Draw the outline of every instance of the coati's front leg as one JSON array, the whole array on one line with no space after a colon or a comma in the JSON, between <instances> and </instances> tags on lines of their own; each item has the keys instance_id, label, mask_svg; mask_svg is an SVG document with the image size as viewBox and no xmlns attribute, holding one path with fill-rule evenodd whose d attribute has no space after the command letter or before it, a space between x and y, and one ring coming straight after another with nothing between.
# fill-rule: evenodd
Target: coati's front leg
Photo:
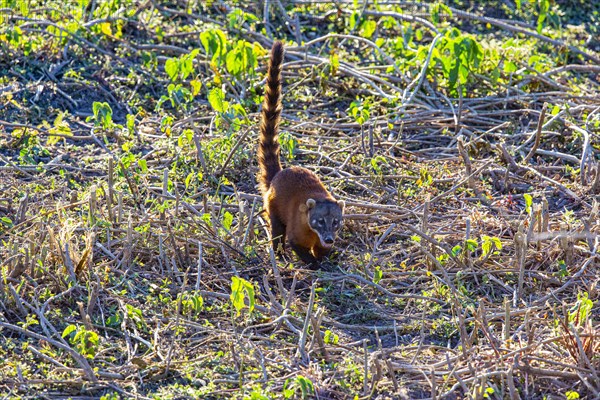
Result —
<instances>
[{"instance_id":1,"label":"coati's front leg","mask_svg":"<svg viewBox=\"0 0 600 400\"><path fill-rule=\"evenodd\" d=\"M273 250L276 255L282 256L285 251L286 231L286 227L275 215L271 214L270 215L271 232L272 240Z\"/></svg>"},{"instance_id":2,"label":"coati's front leg","mask_svg":"<svg viewBox=\"0 0 600 400\"><path fill-rule=\"evenodd\" d=\"M312 251L314 255L317 260L321 260L329 255L331 251L331 249L328 249L317 246L316 246L314 247L313 247Z\"/></svg>"},{"instance_id":3,"label":"coati's front leg","mask_svg":"<svg viewBox=\"0 0 600 400\"><path fill-rule=\"evenodd\" d=\"M300 258L300 259L306 263L314 266L318 263L316 258L311 254L310 250L297 244L293 242L289 242L292 248Z\"/></svg>"}]
</instances>

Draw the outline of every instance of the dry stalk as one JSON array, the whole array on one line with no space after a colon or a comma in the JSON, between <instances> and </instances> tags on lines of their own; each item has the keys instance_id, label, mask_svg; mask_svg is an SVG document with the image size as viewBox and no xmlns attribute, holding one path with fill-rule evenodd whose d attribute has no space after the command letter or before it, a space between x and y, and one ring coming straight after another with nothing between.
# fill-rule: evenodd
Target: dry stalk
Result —
<instances>
[{"instance_id":1,"label":"dry stalk","mask_svg":"<svg viewBox=\"0 0 600 400\"><path fill-rule=\"evenodd\" d=\"M300 358L300 362L306 366L309 362L309 358L305 348L308 334L308 330L314 304L315 294L316 280L311 287L311 291L309 301L307 308L303 327L300 335L299 340L296 356Z\"/></svg>"},{"instance_id":2,"label":"dry stalk","mask_svg":"<svg viewBox=\"0 0 600 400\"><path fill-rule=\"evenodd\" d=\"M518 231L514 236L515 250L515 260L516 268L518 272L518 287L516 297L517 300L522 300L523 294L524 281L525 267L525 263L527 248L527 239L526 235L522 231L522 224Z\"/></svg>"}]
</instances>

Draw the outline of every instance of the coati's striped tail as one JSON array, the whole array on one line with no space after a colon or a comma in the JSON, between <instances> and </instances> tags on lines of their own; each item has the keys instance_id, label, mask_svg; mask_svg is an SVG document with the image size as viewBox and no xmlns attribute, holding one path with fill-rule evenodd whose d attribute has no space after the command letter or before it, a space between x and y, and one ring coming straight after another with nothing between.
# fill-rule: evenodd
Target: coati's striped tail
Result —
<instances>
[{"instance_id":1,"label":"coati's striped tail","mask_svg":"<svg viewBox=\"0 0 600 400\"><path fill-rule=\"evenodd\" d=\"M280 161L280 147L278 141L278 126L282 109L281 98L281 72L284 52L283 43L277 40L273 45L270 56L263 104L262 109L258 152L259 174L258 179L261 193L265 193L269 189L271 182L274 177L282 168Z\"/></svg>"}]
</instances>

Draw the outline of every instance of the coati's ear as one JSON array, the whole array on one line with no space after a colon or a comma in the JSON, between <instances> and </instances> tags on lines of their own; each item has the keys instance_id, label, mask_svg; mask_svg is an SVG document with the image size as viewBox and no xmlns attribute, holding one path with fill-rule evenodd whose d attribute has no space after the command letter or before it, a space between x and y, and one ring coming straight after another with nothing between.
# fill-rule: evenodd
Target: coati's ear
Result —
<instances>
[{"instance_id":1,"label":"coati's ear","mask_svg":"<svg viewBox=\"0 0 600 400\"><path fill-rule=\"evenodd\" d=\"M343 200L338 200L337 203L338 205L341 209L343 211L345 207L345 201Z\"/></svg>"},{"instance_id":2,"label":"coati's ear","mask_svg":"<svg viewBox=\"0 0 600 400\"><path fill-rule=\"evenodd\" d=\"M316 204L316 202L314 199L310 198L308 198L305 204L300 204L299 208L301 212L306 212L310 209L314 208Z\"/></svg>"}]
</instances>

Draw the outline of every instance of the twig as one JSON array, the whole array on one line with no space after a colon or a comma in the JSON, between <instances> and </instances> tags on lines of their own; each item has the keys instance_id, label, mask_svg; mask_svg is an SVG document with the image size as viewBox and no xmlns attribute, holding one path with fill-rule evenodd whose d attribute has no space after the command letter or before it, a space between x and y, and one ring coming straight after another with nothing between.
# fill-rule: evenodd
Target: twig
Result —
<instances>
[{"instance_id":1,"label":"twig","mask_svg":"<svg viewBox=\"0 0 600 400\"><path fill-rule=\"evenodd\" d=\"M531 149L523 161L526 165L527 164L536 151L539 146L541 139L542 128L547 107L547 103L544 103L539 118L536 132L535 137L535 141Z\"/></svg>"}]
</instances>

